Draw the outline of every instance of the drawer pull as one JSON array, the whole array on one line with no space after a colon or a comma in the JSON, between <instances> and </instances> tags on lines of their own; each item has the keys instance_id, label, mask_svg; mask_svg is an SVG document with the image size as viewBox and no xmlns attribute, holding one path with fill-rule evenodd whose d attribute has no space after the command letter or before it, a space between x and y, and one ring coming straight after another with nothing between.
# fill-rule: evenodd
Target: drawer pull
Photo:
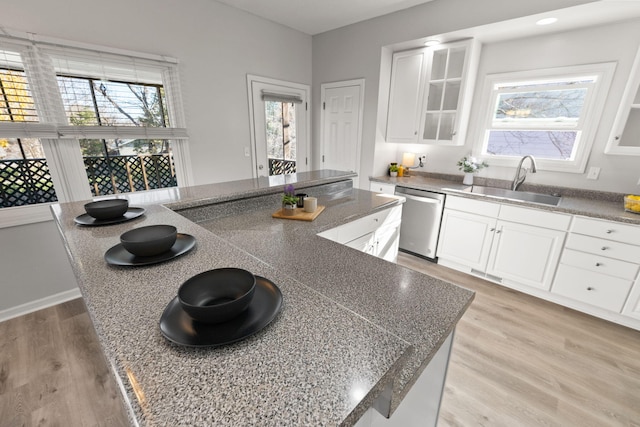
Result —
<instances>
[{"instance_id":1,"label":"drawer pull","mask_svg":"<svg viewBox=\"0 0 640 427\"><path fill-rule=\"evenodd\" d=\"M595 288L590 286L586 288L588 289L586 290L590 291L595 290Z\"/></svg>"},{"instance_id":2,"label":"drawer pull","mask_svg":"<svg viewBox=\"0 0 640 427\"><path fill-rule=\"evenodd\" d=\"M496 230L496 234L502 233L501 232L501 230Z\"/></svg>"},{"instance_id":3,"label":"drawer pull","mask_svg":"<svg viewBox=\"0 0 640 427\"><path fill-rule=\"evenodd\" d=\"M603 250L608 250L609 248L605 246L604 245L601 249L601 250L605 251Z\"/></svg>"},{"instance_id":4,"label":"drawer pull","mask_svg":"<svg viewBox=\"0 0 640 427\"><path fill-rule=\"evenodd\" d=\"M606 231L607 234L611 234L614 230L609 229L607 230Z\"/></svg>"},{"instance_id":5,"label":"drawer pull","mask_svg":"<svg viewBox=\"0 0 640 427\"><path fill-rule=\"evenodd\" d=\"M602 266L602 263L598 262L596 262L595 266L597 267Z\"/></svg>"},{"instance_id":6,"label":"drawer pull","mask_svg":"<svg viewBox=\"0 0 640 427\"><path fill-rule=\"evenodd\" d=\"M490 228L491 233L492 232L496 230L495 228Z\"/></svg>"}]
</instances>

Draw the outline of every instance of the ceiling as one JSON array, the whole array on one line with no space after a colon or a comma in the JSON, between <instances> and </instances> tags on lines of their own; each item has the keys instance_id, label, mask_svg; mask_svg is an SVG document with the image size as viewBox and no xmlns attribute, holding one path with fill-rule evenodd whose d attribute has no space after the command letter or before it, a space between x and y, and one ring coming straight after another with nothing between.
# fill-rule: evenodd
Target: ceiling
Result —
<instances>
[{"instance_id":1,"label":"ceiling","mask_svg":"<svg viewBox=\"0 0 640 427\"><path fill-rule=\"evenodd\" d=\"M429 2L434 0L216 0L219 2L311 35L317 34ZM475 37L484 42L489 42L507 38L522 37L549 32L556 32L640 17L640 0L600 0L594 2L543 14L515 19L447 34L442 37L443 41L460 38ZM533 25L538 18L553 15L559 19L558 23L544 28Z\"/></svg>"},{"instance_id":2,"label":"ceiling","mask_svg":"<svg viewBox=\"0 0 640 427\"><path fill-rule=\"evenodd\" d=\"M217 0L217 1L308 34L314 35L365 20L373 18L428 2L433 0Z\"/></svg>"}]
</instances>

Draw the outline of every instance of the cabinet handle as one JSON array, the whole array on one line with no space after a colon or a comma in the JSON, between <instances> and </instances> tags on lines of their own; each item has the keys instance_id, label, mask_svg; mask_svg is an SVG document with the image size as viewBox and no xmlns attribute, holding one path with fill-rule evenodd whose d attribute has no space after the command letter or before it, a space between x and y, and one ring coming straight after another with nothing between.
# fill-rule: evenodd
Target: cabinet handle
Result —
<instances>
[{"instance_id":1,"label":"cabinet handle","mask_svg":"<svg viewBox=\"0 0 640 427\"><path fill-rule=\"evenodd\" d=\"M620 140L620 136L615 136L614 139L615 140L617 141Z\"/></svg>"},{"instance_id":2,"label":"cabinet handle","mask_svg":"<svg viewBox=\"0 0 640 427\"><path fill-rule=\"evenodd\" d=\"M598 267L603 265L599 262L596 262L595 266Z\"/></svg>"},{"instance_id":3,"label":"cabinet handle","mask_svg":"<svg viewBox=\"0 0 640 427\"><path fill-rule=\"evenodd\" d=\"M614 230L609 229L607 230L606 231L607 234L611 234Z\"/></svg>"},{"instance_id":4,"label":"cabinet handle","mask_svg":"<svg viewBox=\"0 0 640 427\"><path fill-rule=\"evenodd\" d=\"M495 228L490 228L491 233L492 232L496 230Z\"/></svg>"},{"instance_id":5,"label":"cabinet handle","mask_svg":"<svg viewBox=\"0 0 640 427\"><path fill-rule=\"evenodd\" d=\"M588 286L587 289L589 291L595 290L595 288L590 286Z\"/></svg>"},{"instance_id":6,"label":"cabinet handle","mask_svg":"<svg viewBox=\"0 0 640 427\"><path fill-rule=\"evenodd\" d=\"M501 232L501 230L496 230L496 234L502 233Z\"/></svg>"},{"instance_id":7,"label":"cabinet handle","mask_svg":"<svg viewBox=\"0 0 640 427\"><path fill-rule=\"evenodd\" d=\"M604 246L600 249L604 251L605 250L610 249L608 247Z\"/></svg>"},{"instance_id":8,"label":"cabinet handle","mask_svg":"<svg viewBox=\"0 0 640 427\"><path fill-rule=\"evenodd\" d=\"M419 133L416 131L414 131L414 135L417 135Z\"/></svg>"}]
</instances>

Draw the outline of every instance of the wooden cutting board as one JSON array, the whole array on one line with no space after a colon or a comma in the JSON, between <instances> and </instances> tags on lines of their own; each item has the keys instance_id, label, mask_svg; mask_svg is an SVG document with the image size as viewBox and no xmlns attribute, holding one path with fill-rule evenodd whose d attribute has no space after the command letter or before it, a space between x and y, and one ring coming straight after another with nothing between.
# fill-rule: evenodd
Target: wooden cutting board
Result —
<instances>
[{"instance_id":1,"label":"wooden cutting board","mask_svg":"<svg viewBox=\"0 0 640 427\"><path fill-rule=\"evenodd\" d=\"M296 208L294 215L286 215L283 213L283 209L281 209L272 214L272 218L279 218L296 220L309 221L313 221L325 208L325 206L318 206L316 210L312 213L305 212L303 208Z\"/></svg>"}]
</instances>

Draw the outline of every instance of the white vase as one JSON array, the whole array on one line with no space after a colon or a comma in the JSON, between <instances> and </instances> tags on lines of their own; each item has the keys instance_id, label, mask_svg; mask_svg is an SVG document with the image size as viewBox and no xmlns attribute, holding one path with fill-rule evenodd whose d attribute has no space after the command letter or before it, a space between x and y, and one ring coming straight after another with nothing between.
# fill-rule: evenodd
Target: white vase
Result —
<instances>
[{"instance_id":1,"label":"white vase","mask_svg":"<svg viewBox=\"0 0 640 427\"><path fill-rule=\"evenodd\" d=\"M463 184L466 185L473 185L473 178L474 174L472 173L464 173Z\"/></svg>"},{"instance_id":2,"label":"white vase","mask_svg":"<svg viewBox=\"0 0 640 427\"><path fill-rule=\"evenodd\" d=\"M393 177L397 177L397 172L390 172L390 176Z\"/></svg>"}]
</instances>

